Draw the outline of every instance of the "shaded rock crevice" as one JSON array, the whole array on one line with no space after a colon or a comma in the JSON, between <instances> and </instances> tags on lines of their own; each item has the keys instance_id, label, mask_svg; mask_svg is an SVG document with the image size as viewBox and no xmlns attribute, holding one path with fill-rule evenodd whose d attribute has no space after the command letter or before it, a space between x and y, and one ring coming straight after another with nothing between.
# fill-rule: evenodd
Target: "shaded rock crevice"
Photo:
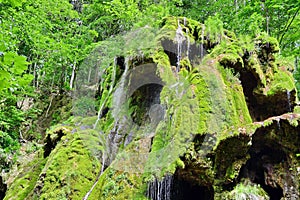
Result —
<instances>
[{"instance_id":1,"label":"shaded rock crevice","mask_svg":"<svg viewBox=\"0 0 300 200\"><path fill-rule=\"evenodd\" d=\"M44 152L44 158L48 157L53 149L54 149L63 136L66 135L66 129L62 128L52 132L48 133L45 139Z\"/></svg>"},{"instance_id":2,"label":"shaded rock crevice","mask_svg":"<svg viewBox=\"0 0 300 200\"><path fill-rule=\"evenodd\" d=\"M269 126L259 128L254 134L252 138L252 145L249 150L250 158L242 168L238 179L247 178L252 182L258 184L267 192L271 200L278 200L282 198L289 199L299 199L299 178L297 174L297 165L295 165L295 154L300 150L297 144L299 144L299 127L294 127L285 119L280 119L288 116L282 116L275 118L273 118Z\"/></svg>"}]
</instances>

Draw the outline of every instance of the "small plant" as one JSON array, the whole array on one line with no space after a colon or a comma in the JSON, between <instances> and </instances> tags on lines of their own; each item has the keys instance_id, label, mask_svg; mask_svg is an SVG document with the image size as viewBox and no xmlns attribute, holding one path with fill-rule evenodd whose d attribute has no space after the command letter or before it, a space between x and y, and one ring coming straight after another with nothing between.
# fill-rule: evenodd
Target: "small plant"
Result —
<instances>
[{"instance_id":1,"label":"small plant","mask_svg":"<svg viewBox=\"0 0 300 200\"><path fill-rule=\"evenodd\" d=\"M265 199L269 199L268 195L267 194L260 186L260 185L253 184L247 181L243 182L245 183L241 183L236 186L233 191L230 192L230 199L234 198L235 199L258 199L262 198Z\"/></svg>"}]
</instances>

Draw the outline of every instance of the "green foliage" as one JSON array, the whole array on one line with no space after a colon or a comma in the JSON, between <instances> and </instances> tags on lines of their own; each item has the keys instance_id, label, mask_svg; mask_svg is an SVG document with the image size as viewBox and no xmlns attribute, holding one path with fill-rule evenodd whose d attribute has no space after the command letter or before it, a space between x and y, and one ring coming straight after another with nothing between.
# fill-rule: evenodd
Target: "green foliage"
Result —
<instances>
[{"instance_id":1,"label":"green foliage","mask_svg":"<svg viewBox=\"0 0 300 200\"><path fill-rule=\"evenodd\" d=\"M290 91L294 89L295 88L295 84L293 79L292 79L291 75L286 72L284 72L280 70L278 70L278 71L274 73L274 78L270 85L270 89L267 92L268 95L272 95L278 93L279 91L283 92L286 91Z\"/></svg>"},{"instance_id":2,"label":"green foliage","mask_svg":"<svg viewBox=\"0 0 300 200\"><path fill-rule=\"evenodd\" d=\"M266 192L258 185L254 185L250 183L246 182L245 183L241 183L236 186L235 186L234 190L230 192L230 194L225 198L228 199L241 199L245 197L248 198L253 198L254 195L257 198L269 199L269 198Z\"/></svg>"},{"instance_id":3,"label":"green foliage","mask_svg":"<svg viewBox=\"0 0 300 200\"><path fill-rule=\"evenodd\" d=\"M214 43L215 42L220 42L222 37L224 33L223 28L223 23L219 18L218 16L214 16L212 17L208 17L208 18L205 22L205 30L206 34L210 40Z\"/></svg>"},{"instance_id":4,"label":"green foliage","mask_svg":"<svg viewBox=\"0 0 300 200\"><path fill-rule=\"evenodd\" d=\"M26 61L26 57L20 56L14 52L1 52L0 59L0 96L1 100L0 105L0 146L3 151L0 156L0 162L1 168L7 168L12 162L12 154L16 152L19 146L18 142L19 136L19 128L21 127L21 123L25 120L25 115L26 113L16 106L18 101L22 100L25 96L30 94L31 88L28 86L32 79L32 75L24 73L27 68L28 63Z\"/></svg>"},{"instance_id":5,"label":"green foliage","mask_svg":"<svg viewBox=\"0 0 300 200\"><path fill-rule=\"evenodd\" d=\"M32 79L32 75L28 74L22 74L27 70L27 66L30 63L26 62L26 57L17 55L16 53L12 52L1 52L0 59L0 93L5 94L7 89L8 89L13 92L14 91L20 89L24 89L28 86Z\"/></svg>"},{"instance_id":6,"label":"green foliage","mask_svg":"<svg viewBox=\"0 0 300 200\"><path fill-rule=\"evenodd\" d=\"M133 24L138 18L141 14L138 8L138 4L134 0L126 1L115 0L104 2L98 0L93 2L92 4L89 4L85 7L84 12L86 17L84 22L88 24L98 32L98 40L107 39L109 36L118 34L128 30L133 26Z\"/></svg>"},{"instance_id":7,"label":"green foliage","mask_svg":"<svg viewBox=\"0 0 300 200\"><path fill-rule=\"evenodd\" d=\"M1 25L2 38L4 42L0 47L17 51L21 54L26 55L31 64L28 71L34 76L34 86L38 87L42 85L57 86L61 88L68 86L63 83L70 78L67 74L72 72L73 65L78 65L88 51L87 44L90 44L95 36L96 33L79 24L79 17L77 12L72 9L72 5L67 1L53 1L49 2L41 0L35 1L24 1L22 7L17 8L6 5L8 12L4 9L0 11L3 17Z\"/></svg>"}]
</instances>

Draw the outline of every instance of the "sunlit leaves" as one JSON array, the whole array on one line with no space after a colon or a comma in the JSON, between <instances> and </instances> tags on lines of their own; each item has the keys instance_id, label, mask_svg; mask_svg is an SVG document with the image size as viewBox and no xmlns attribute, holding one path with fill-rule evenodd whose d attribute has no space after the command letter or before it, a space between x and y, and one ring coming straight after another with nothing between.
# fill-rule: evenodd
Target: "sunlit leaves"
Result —
<instances>
[{"instance_id":1,"label":"sunlit leaves","mask_svg":"<svg viewBox=\"0 0 300 200\"><path fill-rule=\"evenodd\" d=\"M1 96L1 91L5 89L13 86L18 87L25 87L29 84L32 79L32 76L31 78L27 76L27 80L25 83L24 81L18 82L17 79L22 78L23 78L22 74L27 70L28 62L26 61L26 57L17 55L16 53L12 52L7 52L9 53L4 53L0 58L0 94Z\"/></svg>"}]
</instances>

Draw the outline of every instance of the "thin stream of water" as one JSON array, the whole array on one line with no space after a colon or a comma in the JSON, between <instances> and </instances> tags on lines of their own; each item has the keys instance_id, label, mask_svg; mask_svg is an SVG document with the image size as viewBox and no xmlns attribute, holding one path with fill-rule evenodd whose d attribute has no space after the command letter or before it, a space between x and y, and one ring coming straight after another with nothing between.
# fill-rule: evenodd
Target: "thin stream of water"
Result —
<instances>
[{"instance_id":1,"label":"thin stream of water","mask_svg":"<svg viewBox=\"0 0 300 200\"><path fill-rule=\"evenodd\" d=\"M152 200L171 200L171 193L173 178L171 175L166 175L162 180L158 180L156 179L152 182L148 183L147 197L151 199Z\"/></svg>"},{"instance_id":2,"label":"thin stream of water","mask_svg":"<svg viewBox=\"0 0 300 200\"><path fill-rule=\"evenodd\" d=\"M287 90L287 94L288 106L289 112L291 112L292 111L291 106L291 95L289 90Z\"/></svg>"}]
</instances>

